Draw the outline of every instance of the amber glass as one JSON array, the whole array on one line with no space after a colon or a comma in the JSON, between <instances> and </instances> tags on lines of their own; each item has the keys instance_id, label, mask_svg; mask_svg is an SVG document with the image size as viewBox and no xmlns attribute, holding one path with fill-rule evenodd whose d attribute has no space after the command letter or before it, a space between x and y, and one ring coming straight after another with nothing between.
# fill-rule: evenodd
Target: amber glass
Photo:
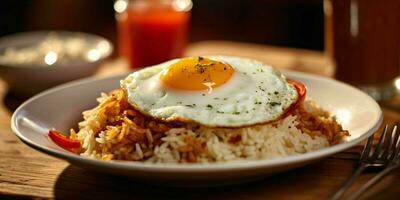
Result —
<instances>
[{"instance_id":1,"label":"amber glass","mask_svg":"<svg viewBox=\"0 0 400 200\"><path fill-rule=\"evenodd\" d=\"M325 0L324 4L325 16L325 39L326 51L336 63L336 78L343 81L359 86L372 85L380 85L394 80L400 73L400 0Z\"/></svg>"}]
</instances>

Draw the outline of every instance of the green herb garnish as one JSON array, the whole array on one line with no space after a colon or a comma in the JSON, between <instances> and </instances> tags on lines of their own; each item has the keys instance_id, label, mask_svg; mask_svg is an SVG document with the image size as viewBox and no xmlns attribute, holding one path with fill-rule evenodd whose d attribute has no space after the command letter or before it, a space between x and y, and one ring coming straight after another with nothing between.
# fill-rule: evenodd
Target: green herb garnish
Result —
<instances>
[{"instance_id":1,"label":"green herb garnish","mask_svg":"<svg viewBox=\"0 0 400 200\"><path fill-rule=\"evenodd\" d=\"M273 106L281 105L281 103L277 102L269 102L270 105Z\"/></svg>"}]
</instances>

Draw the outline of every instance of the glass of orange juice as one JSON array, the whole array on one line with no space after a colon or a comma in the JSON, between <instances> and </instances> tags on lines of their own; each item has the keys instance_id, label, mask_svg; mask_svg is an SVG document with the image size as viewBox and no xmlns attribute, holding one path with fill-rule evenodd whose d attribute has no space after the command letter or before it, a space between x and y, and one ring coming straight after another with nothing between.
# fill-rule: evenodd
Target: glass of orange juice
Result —
<instances>
[{"instance_id":1,"label":"glass of orange juice","mask_svg":"<svg viewBox=\"0 0 400 200\"><path fill-rule=\"evenodd\" d=\"M181 57L187 42L187 37L188 25L190 18L190 11L192 7L192 0L117 0L114 4L114 8L116 13L119 47L120 55L128 60L130 68L137 68L144 67L160 63L173 58Z\"/></svg>"}]
</instances>

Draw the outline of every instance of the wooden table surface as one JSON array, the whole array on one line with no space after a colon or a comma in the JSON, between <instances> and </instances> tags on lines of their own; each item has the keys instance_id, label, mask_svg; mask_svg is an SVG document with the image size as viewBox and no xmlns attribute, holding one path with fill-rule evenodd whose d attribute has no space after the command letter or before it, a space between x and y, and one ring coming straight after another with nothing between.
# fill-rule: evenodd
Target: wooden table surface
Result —
<instances>
[{"instance_id":1,"label":"wooden table surface","mask_svg":"<svg viewBox=\"0 0 400 200\"><path fill-rule=\"evenodd\" d=\"M73 199L77 198L90 199L217 199L326 199L333 193L352 172L357 162L363 144L330 157L315 164L275 175L265 179L249 183L237 185L211 188L183 188L155 186L123 177L93 172L73 166L66 162L38 152L23 144L12 132L10 128L10 118L14 109L24 100L7 91L7 85L0 81L0 96L3 100L0 109L0 199L52 198L63 199ZM397 170L364 195L362 199L396 199L400 193L400 170ZM384 123L393 124L400 121L400 114L394 109L382 108L384 112ZM124 67L116 67L116 65L124 65L113 61L115 67L105 67L99 71L99 75L107 75L125 70ZM369 172L360 177L349 192L354 191L373 176L377 172ZM297 55L295 50L290 50L287 55L293 56L293 52ZM305 63L313 58L305 56ZM196 54L195 50L191 49L190 54Z\"/></svg>"}]
</instances>

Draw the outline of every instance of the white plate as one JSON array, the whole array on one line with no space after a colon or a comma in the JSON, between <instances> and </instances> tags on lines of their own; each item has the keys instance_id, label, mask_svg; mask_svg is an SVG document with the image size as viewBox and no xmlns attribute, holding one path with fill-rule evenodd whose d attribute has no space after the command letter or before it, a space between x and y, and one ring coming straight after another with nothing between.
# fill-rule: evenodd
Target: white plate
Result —
<instances>
[{"instance_id":1,"label":"white plate","mask_svg":"<svg viewBox=\"0 0 400 200\"><path fill-rule=\"evenodd\" d=\"M298 72L283 71L288 77L302 82L308 87L308 97L314 100L321 106L337 116L344 128L350 131L351 136L346 142L316 151L304 154L269 160L265 160L229 163L215 164L172 165L162 164L157 165L124 161L105 161L90 159L73 154L59 147L46 138L47 129L54 128L66 132L72 127L76 127L77 122L82 119L81 115L82 111L93 107L97 104L95 100L102 92L107 92L119 87L119 81L124 75L107 78L92 78L65 84L36 95L21 105L12 116L12 129L22 141L33 148L50 155L66 160L75 165L98 171L132 177L154 183L161 184L165 183L183 185L189 184L193 185L224 184L258 178L308 164L349 148L365 139L376 131L382 122L382 112L378 104L371 98L356 88L334 80Z\"/></svg>"}]
</instances>

